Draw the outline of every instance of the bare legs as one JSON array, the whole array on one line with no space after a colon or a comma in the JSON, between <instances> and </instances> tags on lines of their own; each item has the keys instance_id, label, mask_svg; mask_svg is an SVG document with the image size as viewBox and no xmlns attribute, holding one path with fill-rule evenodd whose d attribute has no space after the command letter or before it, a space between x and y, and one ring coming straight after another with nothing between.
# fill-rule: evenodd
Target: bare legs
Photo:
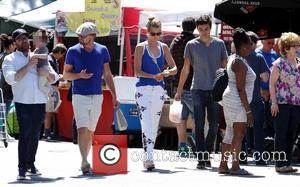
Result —
<instances>
[{"instance_id":1,"label":"bare legs","mask_svg":"<svg viewBox=\"0 0 300 187\"><path fill-rule=\"evenodd\" d=\"M92 142L92 134L94 133L87 128L85 127L78 129L78 143L82 159L81 166L81 167L85 167L86 166L89 164L87 160L88 155L91 148Z\"/></svg>"},{"instance_id":2,"label":"bare legs","mask_svg":"<svg viewBox=\"0 0 300 187\"><path fill-rule=\"evenodd\" d=\"M178 141L179 143L186 142L187 140L187 135L186 131L187 121L185 120L180 123L176 124L177 131L178 137Z\"/></svg>"},{"instance_id":3,"label":"bare legs","mask_svg":"<svg viewBox=\"0 0 300 187\"><path fill-rule=\"evenodd\" d=\"M228 165L227 166L228 160L230 155L232 155L232 164L231 173L240 169L239 164L240 160L238 159L240 158L242 142L245 135L247 126L245 123L237 122L238 123L233 123L233 137L232 142L233 143L229 144L222 143L222 149L221 153L222 155L220 164L219 169L219 173L224 173L229 172Z\"/></svg>"}]
</instances>

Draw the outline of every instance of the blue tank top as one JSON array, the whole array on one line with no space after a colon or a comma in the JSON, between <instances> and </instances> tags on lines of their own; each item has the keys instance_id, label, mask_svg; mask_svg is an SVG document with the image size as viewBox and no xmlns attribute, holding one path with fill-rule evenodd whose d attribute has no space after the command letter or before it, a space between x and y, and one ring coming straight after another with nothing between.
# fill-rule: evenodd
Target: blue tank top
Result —
<instances>
[{"instance_id":1,"label":"blue tank top","mask_svg":"<svg viewBox=\"0 0 300 187\"><path fill-rule=\"evenodd\" d=\"M147 42L145 46L144 44L144 47L141 65L141 70L145 72L146 73L152 74L154 75L159 73L163 71L163 68L165 63L165 59L164 55L163 48L160 42L158 42L158 43L160 50L160 55L157 57L153 57L150 52L150 50ZM164 82L163 80L159 81L155 80L156 79L150 78L138 77L138 80L136 85L137 87L142 86L148 86L146 85L154 86L158 85L164 87Z\"/></svg>"}]
</instances>

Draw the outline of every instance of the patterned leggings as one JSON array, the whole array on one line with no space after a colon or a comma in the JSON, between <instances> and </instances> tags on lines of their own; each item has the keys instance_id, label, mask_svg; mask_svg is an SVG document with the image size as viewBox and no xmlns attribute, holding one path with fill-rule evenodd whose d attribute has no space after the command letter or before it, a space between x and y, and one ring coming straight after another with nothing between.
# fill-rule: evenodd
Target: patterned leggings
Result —
<instances>
[{"instance_id":1,"label":"patterned leggings","mask_svg":"<svg viewBox=\"0 0 300 187\"><path fill-rule=\"evenodd\" d=\"M164 97L164 89L160 86L141 86L136 88L136 92L135 96L139 112L139 116L141 124L142 132L142 137L143 147L146 154L146 160L153 160L153 151L157 134L158 127L162 109L165 98Z\"/></svg>"}]
</instances>

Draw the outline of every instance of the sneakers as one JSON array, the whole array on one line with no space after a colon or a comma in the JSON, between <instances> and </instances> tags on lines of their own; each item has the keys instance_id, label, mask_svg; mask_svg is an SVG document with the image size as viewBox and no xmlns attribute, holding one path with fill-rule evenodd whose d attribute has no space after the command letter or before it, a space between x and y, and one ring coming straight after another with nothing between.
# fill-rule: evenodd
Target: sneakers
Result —
<instances>
[{"instance_id":1,"label":"sneakers","mask_svg":"<svg viewBox=\"0 0 300 187\"><path fill-rule=\"evenodd\" d=\"M205 161L205 166L211 168L211 162L212 161L209 160Z\"/></svg>"},{"instance_id":2,"label":"sneakers","mask_svg":"<svg viewBox=\"0 0 300 187\"><path fill-rule=\"evenodd\" d=\"M27 170L19 169L19 175L17 176L17 180L28 180L29 179L26 175L26 171Z\"/></svg>"},{"instance_id":3,"label":"sneakers","mask_svg":"<svg viewBox=\"0 0 300 187\"><path fill-rule=\"evenodd\" d=\"M38 176L42 175L38 170L36 167L31 167L33 168L28 169L26 173L26 175L31 176Z\"/></svg>"},{"instance_id":4,"label":"sneakers","mask_svg":"<svg viewBox=\"0 0 300 187\"><path fill-rule=\"evenodd\" d=\"M151 170L155 169L155 167L154 162L150 160L147 160L143 162L144 168L149 171L153 171Z\"/></svg>"},{"instance_id":5,"label":"sneakers","mask_svg":"<svg viewBox=\"0 0 300 187\"><path fill-rule=\"evenodd\" d=\"M187 141L191 148L193 153L196 155L196 144L194 139L192 135L190 135L187 137Z\"/></svg>"},{"instance_id":6,"label":"sneakers","mask_svg":"<svg viewBox=\"0 0 300 187\"><path fill-rule=\"evenodd\" d=\"M192 152L190 148L191 147L189 147L185 145L186 146L179 146L178 149L178 153L179 157L189 157Z\"/></svg>"},{"instance_id":7,"label":"sneakers","mask_svg":"<svg viewBox=\"0 0 300 187\"><path fill-rule=\"evenodd\" d=\"M205 161L198 161L198 163L196 167L196 168L201 170L206 169L206 166Z\"/></svg>"}]
</instances>

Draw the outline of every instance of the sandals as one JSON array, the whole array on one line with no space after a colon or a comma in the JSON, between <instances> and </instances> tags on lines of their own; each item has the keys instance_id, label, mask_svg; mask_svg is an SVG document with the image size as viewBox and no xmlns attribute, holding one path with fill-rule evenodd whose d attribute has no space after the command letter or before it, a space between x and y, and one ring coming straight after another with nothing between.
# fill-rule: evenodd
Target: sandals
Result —
<instances>
[{"instance_id":1,"label":"sandals","mask_svg":"<svg viewBox=\"0 0 300 187\"><path fill-rule=\"evenodd\" d=\"M220 168L219 166L218 171L218 173L221 174L230 174L230 172L229 168Z\"/></svg>"},{"instance_id":2,"label":"sandals","mask_svg":"<svg viewBox=\"0 0 300 187\"><path fill-rule=\"evenodd\" d=\"M143 165L145 166L143 167L149 171L153 171L151 170L155 169L155 167L154 162L150 160L146 160L147 161L144 161Z\"/></svg>"},{"instance_id":3,"label":"sandals","mask_svg":"<svg viewBox=\"0 0 300 187\"><path fill-rule=\"evenodd\" d=\"M91 168L90 164L88 164L86 165L81 167L81 170L84 176L85 175L92 174Z\"/></svg>"},{"instance_id":4,"label":"sandals","mask_svg":"<svg viewBox=\"0 0 300 187\"><path fill-rule=\"evenodd\" d=\"M251 173L244 169L240 169L242 168L239 169L234 171L230 170L230 175L242 176L249 175L253 175Z\"/></svg>"}]
</instances>

